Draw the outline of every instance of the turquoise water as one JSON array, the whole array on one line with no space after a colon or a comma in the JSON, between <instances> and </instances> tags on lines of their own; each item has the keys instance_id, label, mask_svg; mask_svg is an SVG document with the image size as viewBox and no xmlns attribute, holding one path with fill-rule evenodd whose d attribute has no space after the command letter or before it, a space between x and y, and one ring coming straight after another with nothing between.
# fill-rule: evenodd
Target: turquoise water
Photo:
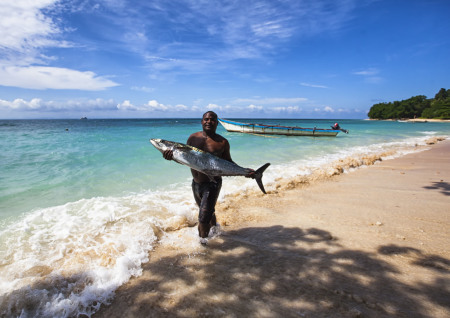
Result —
<instances>
[{"instance_id":1,"label":"turquoise water","mask_svg":"<svg viewBox=\"0 0 450 318\"><path fill-rule=\"evenodd\" d=\"M103 196L118 196L131 193L138 193L146 190L163 188L189 177L189 171L183 167L179 167L161 160L160 155L147 141L151 138L162 138L181 142L185 142L190 133L200 129L199 119L156 119L140 120L35 120L0 121L0 185L0 220L38 208L44 208L92 197ZM350 134L340 133L337 138L287 137L276 138L228 133L220 125L218 132L228 138L232 147L232 156L235 161L251 167L256 167L266 161L276 164L284 164L294 160L340 152L348 148L398 141L413 137L422 137L434 134L441 135L449 134L449 124L441 123L406 123L356 120L341 120L340 125L350 130ZM334 122L330 120L259 120L260 123L273 123L311 127L329 128Z\"/></svg>"},{"instance_id":2,"label":"turquoise water","mask_svg":"<svg viewBox=\"0 0 450 318\"><path fill-rule=\"evenodd\" d=\"M160 238L155 235L155 227L167 234L170 228L195 224L197 211L190 190L190 173L188 168L163 159L161 155L149 142L149 138L160 138L184 143L192 132L201 130L200 119L140 119L90 120L0 120L0 315L9 315L4 306L13 302L28 309L30 315L55 316L69 316L75 313L91 314L111 299L115 289L134 275L139 275L142 263L147 261L148 253ZM217 131L230 141L232 159L242 166L255 169L267 162L271 163L263 178L267 190L274 189L278 177L288 178L297 175L307 175L320 168L325 172L338 160L388 152L391 158L418 150L416 145L424 145L426 140L434 136L450 137L450 123L407 123L388 121L339 120L340 127L350 130L349 134L339 133L337 137L306 137L260 136L226 132L220 125ZM260 119L257 123L307 127L328 128L334 124L334 120L310 120ZM253 180L242 178L225 178L220 200L224 200L228 195L248 189L258 189ZM64 278L71 273L79 275L79 284L72 289ZM50 277L60 277L46 288L32 285Z\"/></svg>"}]
</instances>

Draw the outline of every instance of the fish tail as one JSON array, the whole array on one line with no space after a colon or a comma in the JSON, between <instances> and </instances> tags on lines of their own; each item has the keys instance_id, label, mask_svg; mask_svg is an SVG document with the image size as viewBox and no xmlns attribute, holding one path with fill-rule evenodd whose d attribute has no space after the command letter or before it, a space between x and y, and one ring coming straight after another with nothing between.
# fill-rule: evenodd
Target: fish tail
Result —
<instances>
[{"instance_id":1,"label":"fish tail","mask_svg":"<svg viewBox=\"0 0 450 318\"><path fill-rule=\"evenodd\" d=\"M263 173L267 168L270 164L271 163L266 163L255 171L254 177L259 187L264 194L266 194L266 192L263 185L262 180Z\"/></svg>"}]
</instances>

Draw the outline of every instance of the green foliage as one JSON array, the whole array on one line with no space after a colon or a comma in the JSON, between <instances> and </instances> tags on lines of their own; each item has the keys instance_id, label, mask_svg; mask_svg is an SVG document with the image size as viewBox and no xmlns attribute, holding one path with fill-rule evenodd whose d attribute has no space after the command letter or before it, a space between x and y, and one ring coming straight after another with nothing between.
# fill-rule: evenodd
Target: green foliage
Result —
<instances>
[{"instance_id":1,"label":"green foliage","mask_svg":"<svg viewBox=\"0 0 450 318\"><path fill-rule=\"evenodd\" d=\"M435 95L435 100L444 100L450 97L450 89L446 90L443 88L441 88L439 92Z\"/></svg>"},{"instance_id":2,"label":"green foliage","mask_svg":"<svg viewBox=\"0 0 450 318\"><path fill-rule=\"evenodd\" d=\"M434 99L428 99L423 95L414 96L406 100L374 104L371 108L368 114L369 118L374 119L387 119L410 118L422 117L429 118L450 119L450 89L441 88L439 92L436 94Z\"/></svg>"},{"instance_id":3,"label":"green foliage","mask_svg":"<svg viewBox=\"0 0 450 318\"><path fill-rule=\"evenodd\" d=\"M442 99L436 99L432 101L431 106L431 107L424 110L422 114L422 117L427 118L450 119L450 94L448 98Z\"/></svg>"}]
</instances>

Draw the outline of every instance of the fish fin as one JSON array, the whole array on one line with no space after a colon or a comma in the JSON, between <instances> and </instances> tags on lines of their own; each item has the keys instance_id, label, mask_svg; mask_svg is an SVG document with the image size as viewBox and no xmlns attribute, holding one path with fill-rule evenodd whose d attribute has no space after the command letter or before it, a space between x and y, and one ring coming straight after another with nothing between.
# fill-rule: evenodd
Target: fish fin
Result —
<instances>
[{"instance_id":1,"label":"fish fin","mask_svg":"<svg viewBox=\"0 0 450 318\"><path fill-rule=\"evenodd\" d=\"M210 181L210 182L217 183L215 179L213 179L215 178L209 175L207 175Z\"/></svg>"},{"instance_id":2,"label":"fish fin","mask_svg":"<svg viewBox=\"0 0 450 318\"><path fill-rule=\"evenodd\" d=\"M202 171L202 173L206 175L209 179L210 183L211 182L217 183L215 179L212 175L208 174L208 171Z\"/></svg>"},{"instance_id":3,"label":"fish fin","mask_svg":"<svg viewBox=\"0 0 450 318\"><path fill-rule=\"evenodd\" d=\"M271 163L266 163L255 171L254 177L259 187L264 194L266 194L266 192L263 185L262 180L263 173L267 168L270 164Z\"/></svg>"}]
</instances>

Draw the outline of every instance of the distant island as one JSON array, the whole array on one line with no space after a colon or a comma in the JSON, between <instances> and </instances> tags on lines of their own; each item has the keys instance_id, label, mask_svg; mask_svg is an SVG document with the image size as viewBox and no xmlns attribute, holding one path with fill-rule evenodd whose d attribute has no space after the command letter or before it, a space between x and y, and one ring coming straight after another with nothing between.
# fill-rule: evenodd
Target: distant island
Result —
<instances>
[{"instance_id":1,"label":"distant island","mask_svg":"<svg viewBox=\"0 0 450 318\"><path fill-rule=\"evenodd\" d=\"M441 88L434 98L430 99L423 95L414 96L406 100L374 104L370 109L368 115L370 119L378 119L382 120L391 119L414 119L418 118L429 119L450 119L450 89Z\"/></svg>"}]
</instances>

